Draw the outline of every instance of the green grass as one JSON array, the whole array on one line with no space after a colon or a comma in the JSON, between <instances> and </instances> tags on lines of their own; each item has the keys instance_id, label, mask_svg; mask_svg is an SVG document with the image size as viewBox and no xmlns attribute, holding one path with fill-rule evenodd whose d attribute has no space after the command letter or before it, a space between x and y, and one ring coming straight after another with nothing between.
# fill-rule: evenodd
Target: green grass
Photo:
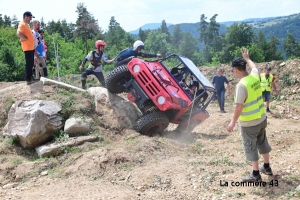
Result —
<instances>
[{"instance_id":1,"label":"green grass","mask_svg":"<svg viewBox=\"0 0 300 200\"><path fill-rule=\"evenodd\" d=\"M23 161L24 160L20 158L16 158L12 160L12 162L11 160L12 164L17 165L21 164Z\"/></svg>"},{"instance_id":2,"label":"green grass","mask_svg":"<svg viewBox=\"0 0 300 200\"><path fill-rule=\"evenodd\" d=\"M5 143L6 148L7 147L14 146L18 146L20 143L19 139L17 138L8 138Z\"/></svg>"}]
</instances>

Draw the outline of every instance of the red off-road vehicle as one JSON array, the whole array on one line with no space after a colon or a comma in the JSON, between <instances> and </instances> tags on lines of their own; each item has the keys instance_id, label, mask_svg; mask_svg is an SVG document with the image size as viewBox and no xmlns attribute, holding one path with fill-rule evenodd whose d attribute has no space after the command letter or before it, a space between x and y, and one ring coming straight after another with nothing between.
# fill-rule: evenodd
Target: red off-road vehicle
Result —
<instances>
[{"instance_id":1,"label":"red off-road vehicle","mask_svg":"<svg viewBox=\"0 0 300 200\"><path fill-rule=\"evenodd\" d=\"M199 124L208 118L210 114L205 110L216 94L214 87L195 65L192 61L185 57L176 54L172 54L164 58L153 61L148 61L137 58L133 58L127 65L122 65L116 68L109 73L106 78L106 86L109 92L116 94L126 92L130 101L135 103L140 110L142 114L139 118L134 126L135 130L142 134L150 136L165 130L170 123L178 124L177 130L182 131L191 131ZM196 90L193 95L189 92L190 86L194 81L199 83Z\"/></svg>"}]
</instances>

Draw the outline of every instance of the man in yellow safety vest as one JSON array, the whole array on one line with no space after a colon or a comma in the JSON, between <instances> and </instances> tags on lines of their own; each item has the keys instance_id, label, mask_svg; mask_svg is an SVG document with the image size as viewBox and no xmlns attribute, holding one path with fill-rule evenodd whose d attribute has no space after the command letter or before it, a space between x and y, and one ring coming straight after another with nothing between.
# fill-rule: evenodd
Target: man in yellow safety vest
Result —
<instances>
[{"instance_id":1,"label":"man in yellow safety vest","mask_svg":"<svg viewBox=\"0 0 300 200\"><path fill-rule=\"evenodd\" d=\"M242 52L243 58L239 57L235 58L232 62L232 68L233 72L240 80L236 86L235 103L234 115L227 129L231 133L238 119L241 127L241 132L246 159L252 162L253 172L248 176L242 178L242 182L258 182L262 180L261 176L259 172L269 175L273 175L269 162L269 153L271 149L266 136L267 119L264 106L258 70L255 65L250 59L248 50L243 47ZM258 151L263 157L264 163L260 168L258 162L259 158ZM246 64L248 64L251 69L250 75L246 70Z\"/></svg>"},{"instance_id":2,"label":"man in yellow safety vest","mask_svg":"<svg viewBox=\"0 0 300 200\"><path fill-rule=\"evenodd\" d=\"M271 92L271 88L273 88L277 96L278 94L278 93L276 89L275 80L276 78L269 72L271 72L271 68L270 67L266 67L265 70L265 72L260 74L260 79L262 91L262 93L264 100L266 103L266 107L267 107L266 111L269 112L270 112L269 106L270 102Z\"/></svg>"}]
</instances>

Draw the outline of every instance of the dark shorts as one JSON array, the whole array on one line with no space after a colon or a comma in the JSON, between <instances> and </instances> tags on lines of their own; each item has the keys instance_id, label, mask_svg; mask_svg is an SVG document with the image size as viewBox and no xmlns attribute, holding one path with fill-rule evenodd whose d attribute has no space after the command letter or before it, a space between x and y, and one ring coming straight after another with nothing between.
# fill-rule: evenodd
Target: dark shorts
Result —
<instances>
[{"instance_id":1,"label":"dark shorts","mask_svg":"<svg viewBox=\"0 0 300 200\"><path fill-rule=\"evenodd\" d=\"M263 91L262 94L263 97L265 102L270 100L271 92L269 91Z\"/></svg>"},{"instance_id":2,"label":"dark shorts","mask_svg":"<svg viewBox=\"0 0 300 200\"><path fill-rule=\"evenodd\" d=\"M258 152L261 154L265 154L270 152L271 148L268 142L267 136L266 135L267 119L264 120L264 121L259 124L255 126L249 127L241 127L241 134L242 134L244 150L246 158L249 161L258 161L259 159Z\"/></svg>"}]
</instances>

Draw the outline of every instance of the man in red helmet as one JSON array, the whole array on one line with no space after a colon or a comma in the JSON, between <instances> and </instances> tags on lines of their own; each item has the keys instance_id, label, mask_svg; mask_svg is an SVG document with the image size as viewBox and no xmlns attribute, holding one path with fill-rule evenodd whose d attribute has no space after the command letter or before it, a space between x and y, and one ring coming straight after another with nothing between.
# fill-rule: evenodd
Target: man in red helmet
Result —
<instances>
[{"instance_id":1,"label":"man in red helmet","mask_svg":"<svg viewBox=\"0 0 300 200\"><path fill-rule=\"evenodd\" d=\"M115 59L109 60L103 51L106 44L103 40L97 40L95 43L95 45L96 49L90 52L85 58L82 62L83 63L79 66L79 70L81 71L83 66L84 66L87 61L90 61L89 67L83 72L81 76L82 84L82 88L85 89L86 89L86 79L88 75L94 74L102 85L103 86L105 87L105 82L104 77L102 71L102 61L103 61L109 64L115 61L113 60Z\"/></svg>"}]
</instances>

